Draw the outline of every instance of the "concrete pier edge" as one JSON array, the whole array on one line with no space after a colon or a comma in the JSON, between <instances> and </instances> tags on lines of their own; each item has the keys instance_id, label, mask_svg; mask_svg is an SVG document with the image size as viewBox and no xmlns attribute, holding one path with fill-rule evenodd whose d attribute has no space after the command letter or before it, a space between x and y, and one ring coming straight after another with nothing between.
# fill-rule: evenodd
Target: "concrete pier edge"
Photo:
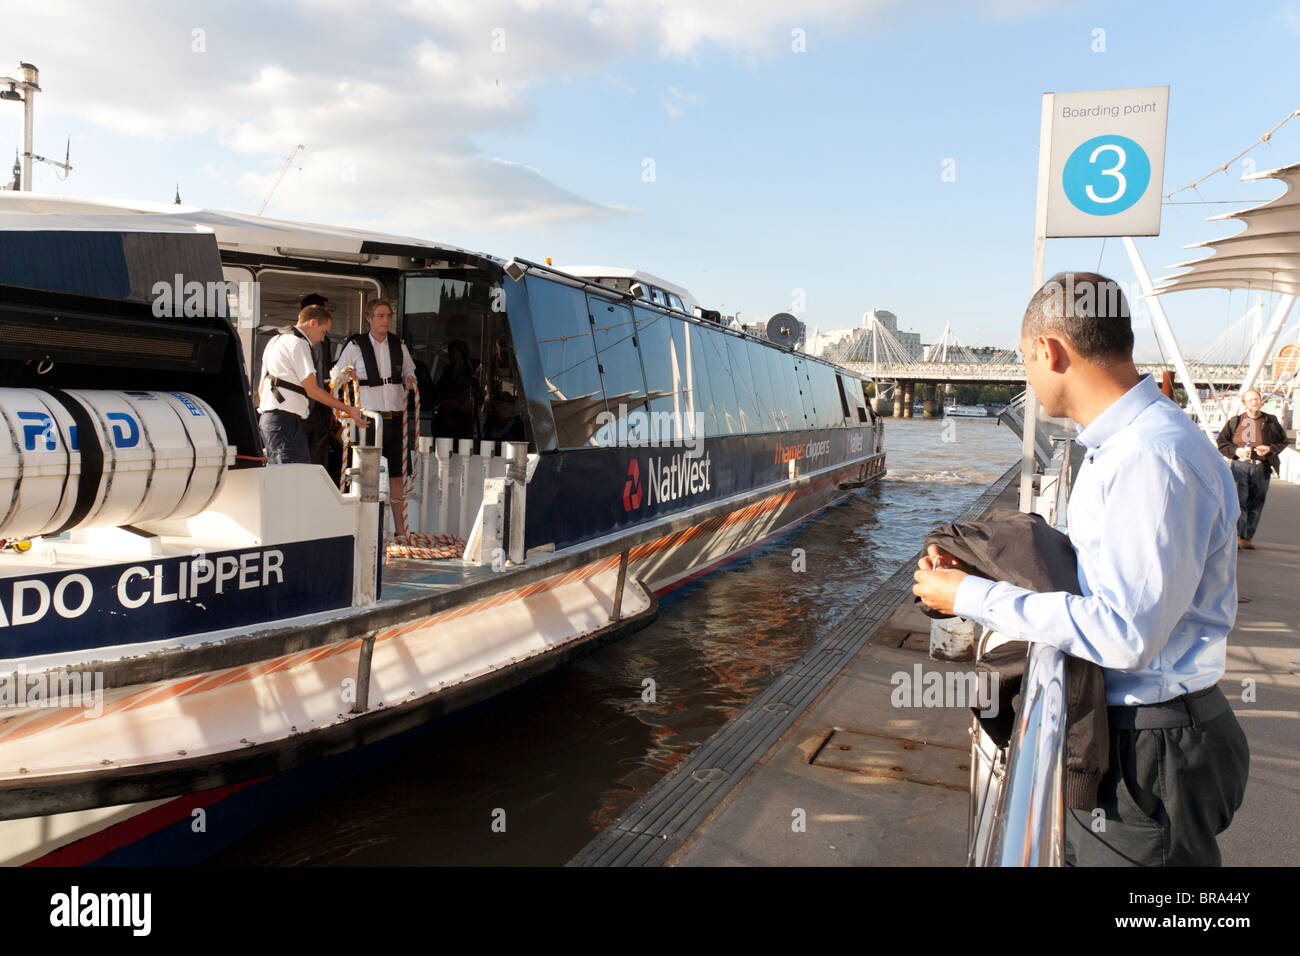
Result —
<instances>
[{"instance_id":1,"label":"concrete pier edge","mask_svg":"<svg viewBox=\"0 0 1300 956\"><path fill-rule=\"evenodd\" d=\"M920 554L919 549L869 596L707 740L568 862L568 866L662 866L749 775L768 751L812 705L884 623L895 614L911 592L913 572ZM1019 475L1019 461L994 482L953 521L973 520L983 515Z\"/></svg>"}]
</instances>

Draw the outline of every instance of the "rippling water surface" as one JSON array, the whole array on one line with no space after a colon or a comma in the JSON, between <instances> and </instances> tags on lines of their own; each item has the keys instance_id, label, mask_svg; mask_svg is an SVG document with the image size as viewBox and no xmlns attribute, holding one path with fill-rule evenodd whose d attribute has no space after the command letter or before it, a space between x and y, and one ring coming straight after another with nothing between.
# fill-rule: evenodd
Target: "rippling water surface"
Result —
<instances>
[{"instance_id":1,"label":"rippling water surface","mask_svg":"<svg viewBox=\"0 0 1300 956\"><path fill-rule=\"evenodd\" d=\"M328 790L266 824L214 860L217 864L562 864L719 727L917 550L927 530L954 517L1019 458L1019 442L1009 430L988 421L886 420L887 479L749 555L744 559L664 599L658 621L632 637L604 648L415 741L391 761ZM792 572L792 550L806 552L806 572ZM654 681L655 702L642 700L646 680Z\"/></svg>"}]
</instances>

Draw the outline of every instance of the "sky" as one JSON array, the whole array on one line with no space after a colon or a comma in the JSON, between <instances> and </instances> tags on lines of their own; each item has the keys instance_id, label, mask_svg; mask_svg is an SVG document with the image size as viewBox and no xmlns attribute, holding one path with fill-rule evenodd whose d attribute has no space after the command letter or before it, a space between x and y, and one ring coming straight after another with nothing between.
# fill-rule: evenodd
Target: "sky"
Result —
<instances>
[{"instance_id":1,"label":"sky","mask_svg":"<svg viewBox=\"0 0 1300 956\"><path fill-rule=\"evenodd\" d=\"M690 289L701 303L754 321L788 310L822 331L859 325L867 309L886 308L929 343L950 323L964 344L1014 346L1031 283L1041 93L1170 85L1171 95L1163 192L1171 192L1217 169L1300 106L1293 63L1300 36L1300 2L1161 4L927 0L693 0L273 0L261 3L0 1L0 74L14 75L21 59L41 69L33 152L61 159L70 138L72 174L37 164L32 181L37 192L166 202L178 190L186 204L254 213L271 194L265 215L427 237L498 256L638 267ZM1283 188L1276 182L1241 182L1242 175L1300 162L1300 116L1240 160L1163 205L1161 236L1136 240L1153 278L1202 253L1182 247L1238 230L1205 217L1273 199ZM1165 308L1188 357L1204 354L1252 303L1255 293L1209 290L1164 296ZM1083 267L1129 283L1135 277L1119 239L1052 239L1047 246L1046 274ZM0 101L0 151L21 144L22 105ZM1138 328L1138 357L1157 356L1152 331Z\"/></svg>"}]
</instances>

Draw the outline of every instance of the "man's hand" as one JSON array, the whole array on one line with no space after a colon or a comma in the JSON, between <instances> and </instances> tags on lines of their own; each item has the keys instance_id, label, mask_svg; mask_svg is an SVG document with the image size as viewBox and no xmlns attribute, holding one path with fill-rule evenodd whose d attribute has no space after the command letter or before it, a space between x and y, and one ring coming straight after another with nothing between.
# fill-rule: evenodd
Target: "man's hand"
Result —
<instances>
[{"instance_id":1,"label":"man's hand","mask_svg":"<svg viewBox=\"0 0 1300 956\"><path fill-rule=\"evenodd\" d=\"M945 615L953 615L955 599L958 587L967 576L967 572L955 569L928 569L922 566L914 574L915 585L912 592L928 607ZM927 562L928 558L923 558L921 563Z\"/></svg>"},{"instance_id":2,"label":"man's hand","mask_svg":"<svg viewBox=\"0 0 1300 956\"><path fill-rule=\"evenodd\" d=\"M958 568L963 567L962 562L949 553L933 544L929 544L924 557L919 560L918 567L923 570L946 568Z\"/></svg>"},{"instance_id":3,"label":"man's hand","mask_svg":"<svg viewBox=\"0 0 1300 956\"><path fill-rule=\"evenodd\" d=\"M1261 444L1255 446L1255 449L1258 454L1262 456L1266 456L1270 453L1271 449L1270 445Z\"/></svg>"},{"instance_id":4,"label":"man's hand","mask_svg":"<svg viewBox=\"0 0 1300 956\"><path fill-rule=\"evenodd\" d=\"M933 544L929 544L926 555L918 560L918 569L914 575L915 584L912 592L920 598L925 605L938 612L951 615L958 586L971 570L954 556Z\"/></svg>"},{"instance_id":5,"label":"man's hand","mask_svg":"<svg viewBox=\"0 0 1300 956\"><path fill-rule=\"evenodd\" d=\"M367 423L362 410L359 406L347 406L344 411L347 416L350 417L359 429L364 429Z\"/></svg>"},{"instance_id":6,"label":"man's hand","mask_svg":"<svg viewBox=\"0 0 1300 956\"><path fill-rule=\"evenodd\" d=\"M1235 454L1237 458L1244 461L1249 460L1251 456L1249 450L1243 446L1237 446Z\"/></svg>"}]
</instances>

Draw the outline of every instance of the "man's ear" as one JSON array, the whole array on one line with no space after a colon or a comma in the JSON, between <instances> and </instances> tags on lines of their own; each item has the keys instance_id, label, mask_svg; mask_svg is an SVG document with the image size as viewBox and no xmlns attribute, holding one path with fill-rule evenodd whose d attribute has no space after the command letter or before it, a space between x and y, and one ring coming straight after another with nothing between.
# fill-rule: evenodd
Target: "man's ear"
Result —
<instances>
[{"instance_id":1,"label":"man's ear","mask_svg":"<svg viewBox=\"0 0 1300 956\"><path fill-rule=\"evenodd\" d=\"M1060 339L1048 336L1038 337L1035 347L1039 349L1041 357L1052 372L1063 373L1070 364L1068 353Z\"/></svg>"}]
</instances>

